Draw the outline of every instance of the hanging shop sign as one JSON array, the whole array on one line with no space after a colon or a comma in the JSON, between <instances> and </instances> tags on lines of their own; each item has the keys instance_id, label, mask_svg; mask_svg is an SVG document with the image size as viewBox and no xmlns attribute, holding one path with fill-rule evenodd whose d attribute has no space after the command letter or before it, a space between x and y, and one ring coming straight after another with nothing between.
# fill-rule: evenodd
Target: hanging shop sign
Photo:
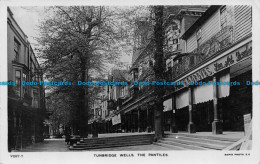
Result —
<instances>
[{"instance_id":1,"label":"hanging shop sign","mask_svg":"<svg viewBox=\"0 0 260 164\"><path fill-rule=\"evenodd\" d=\"M172 110L172 98L169 99L163 102L164 109L163 112L169 111Z\"/></svg>"},{"instance_id":2,"label":"hanging shop sign","mask_svg":"<svg viewBox=\"0 0 260 164\"><path fill-rule=\"evenodd\" d=\"M113 118L112 116L112 125L115 125L121 123L121 117L119 113L117 116L116 114Z\"/></svg>"},{"instance_id":3,"label":"hanging shop sign","mask_svg":"<svg viewBox=\"0 0 260 164\"><path fill-rule=\"evenodd\" d=\"M184 83L183 87L182 85L180 85L175 87L176 90L179 90L185 87L187 87L189 86L191 81L196 82L200 81L215 74L215 73L219 72L248 58L252 55L252 42L249 43L243 46L222 58L201 69L189 76L179 81Z\"/></svg>"}]
</instances>

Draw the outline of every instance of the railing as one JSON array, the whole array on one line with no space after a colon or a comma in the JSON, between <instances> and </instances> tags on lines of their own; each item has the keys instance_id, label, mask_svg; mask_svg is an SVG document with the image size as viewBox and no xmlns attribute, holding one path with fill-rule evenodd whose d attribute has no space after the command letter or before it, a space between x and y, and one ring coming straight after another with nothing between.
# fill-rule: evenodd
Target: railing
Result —
<instances>
[{"instance_id":1,"label":"railing","mask_svg":"<svg viewBox=\"0 0 260 164\"><path fill-rule=\"evenodd\" d=\"M138 98L145 96L147 94L148 96L150 92L153 92L154 88L154 86L148 85L143 85L143 88L140 89L138 93Z\"/></svg>"},{"instance_id":2,"label":"railing","mask_svg":"<svg viewBox=\"0 0 260 164\"><path fill-rule=\"evenodd\" d=\"M243 138L231 145L224 149L222 150L250 150L252 145L252 120L249 125L249 128L246 134Z\"/></svg>"},{"instance_id":3,"label":"railing","mask_svg":"<svg viewBox=\"0 0 260 164\"><path fill-rule=\"evenodd\" d=\"M227 26L221 30L216 34L200 46L194 50L188 55L182 57L178 64L175 65L172 69L172 77L175 78L177 77L186 71L189 70L196 65L200 64L203 61L209 58L224 49L231 45L234 41L233 40L233 26Z\"/></svg>"}]
</instances>

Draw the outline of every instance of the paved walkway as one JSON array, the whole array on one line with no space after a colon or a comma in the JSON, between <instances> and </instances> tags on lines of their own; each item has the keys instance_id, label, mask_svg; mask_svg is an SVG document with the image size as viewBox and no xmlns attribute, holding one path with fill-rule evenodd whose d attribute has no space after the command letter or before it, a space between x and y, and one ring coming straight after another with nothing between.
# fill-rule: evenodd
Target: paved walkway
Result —
<instances>
[{"instance_id":1,"label":"paved walkway","mask_svg":"<svg viewBox=\"0 0 260 164\"><path fill-rule=\"evenodd\" d=\"M19 150L19 152L66 152L71 151L73 150L69 150L68 145L66 144L64 139L45 139L44 142L34 144L22 149L23 150ZM152 145L143 145L133 146L121 147L107 148L99 149L85 150L81 150L80 152L95 151L157 151L170 150L170 149L155 145L151 144ZM115 134L113 135L108 135L111 136L116 136ZM74 150L77 152L79 152L80 151Z\"/></svg>"},{"instance_id":2,"label":"paved walkway","mask_svg":"<svg viewBox=\"0 0 260 164\"><path fill-rule=\"evenodd\" d=\"M45 139L44 142L34 144L20 150L22 152L65 152L70 151L67 144L65 143L65 139L63 138L61 139ZM154 151L173 150L168 148L167 148L152 144L150 145L145 145L131 146L123 147L105 148L99 149L85 150L81 150L84 151L146 151ZM244 134L243 132L224 132L223 134L219 135L214 135L210 132L198 132L192 135L207 136L213 136L229 138L241 138L245 135ZM154 133L148 133L142 132L144 133L119 133L99 134L98 136L99 138L108 137L128 136L131 135L152 134ZM93 136L89 135L89 139ZM179 132L182 133L186 133L187 135L187 132ZM165 132L169 134L171 132Z\"/></svg>"},{"instance_id":3,"label":"paved walkway","mask_svg":"<svg viewBox=\"0 0 260 164\"><path fill-rule=\"evenodd\" d=\"M219 134L215 135L211 133L213 132L199 132L193 133L190 135L201 136L217 137L224 138L230 138L238 140L244 137L244 132L239 132L241 131L236 132L228 131L224 131L223 134ZM178 134L190 134L187 132L179 132L177 133L176 134L180 133ZM170 132L169 132L165 132L165 134L174 134Z\"/></svg>"},{"instance_id":4,"label":"paved walkway","mask_svg":"<svg viewBox=\"0 0 260 164\"><path fill-rule=\"evenodd\" d=\"M67 146L64 138L60 139L45 139L44 142L36 143L26 147L18 151L25 152L62 152L71 151L68 148L68 144Z\"/></svg>"},{"instance_id":5,"label":"paved walkway","mask_svg":"<svg viewBox=\"0 0 260 164\"><path fill-rule=\"evenodd\" d=\"M192 133L192 135L203 136L212 136L224 138L229 138L240 139L244 136L244 132L239 132L241 131L236 132L230 131L224 131L223 134L221 134L215 135L211 133L213 132L200 132ZM133 133L114 133L102 134L98 134L99 139L100 138L107 137L113 137L124 136L135 135L150 134L154 134L154 132L150 133L144 132L138 133L140 132L135 132ZM178 133L185 134L190 134L187 132L181 132L181 131L177 133L178 135ZM165 131L165 134L174 134L168 131ZM90 139L92 136L93 135L89 135Z\"/></svg>"},{"instance_id":6,"label":"paved walkway","mask_svg":"<svg viewBox=\"0 0 260 164\"><path fill-rule=\"evenodd\" d=\"M111 137L128 136L137 135L150 134L154 134L154 132L150 133L146 132L135 132L133 133L112 133L98 134L98 138ZM93 137L92 136L92 134L89 134L89 138Z\"/></svg>"},{"instance_id":7,"label":"paved walkway","mask_svg":"<svg viewBox=\"0 0 260 164\"><path fill-rule=\"evenodd\" d=\"M105 148L100 149L84 150L87 151L158 151L173 150L173 149L163 147L152 144L150 145L143 145L133 146L121 147Z\"/></svg>"}]
</instances>

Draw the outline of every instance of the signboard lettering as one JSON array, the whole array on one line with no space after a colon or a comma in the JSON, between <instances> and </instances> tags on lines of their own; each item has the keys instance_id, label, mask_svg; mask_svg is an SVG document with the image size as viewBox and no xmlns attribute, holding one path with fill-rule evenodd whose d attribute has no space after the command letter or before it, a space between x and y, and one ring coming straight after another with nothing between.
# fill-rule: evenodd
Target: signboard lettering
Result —
<instances>
[{"instance_id":1,"label":"signboard lettering","mask_svg":"<svg viewBox=\"0 0 260 164\"><path fill-rule=\"evenodd\" d=\"M176 86L176 88L174 89L178 90L184 87L188 87L191 81L197 82L213 75L218 72L235 64L236 64L242 60L247 58L251 56L252 52L252 44L251 42L246 45L238 49L230 54L207 66L206 67L199 70L193 74L179 81L184 83L184 86Z\"/></svg>"}]
</instances>

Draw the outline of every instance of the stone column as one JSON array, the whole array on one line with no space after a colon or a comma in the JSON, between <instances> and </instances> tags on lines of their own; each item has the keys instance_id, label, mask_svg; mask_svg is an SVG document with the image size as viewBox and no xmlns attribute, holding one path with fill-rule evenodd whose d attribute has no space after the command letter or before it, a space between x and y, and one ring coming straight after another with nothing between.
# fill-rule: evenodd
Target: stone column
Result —
<instances>
[{"instance_id":1,"label":"stone column","mask_svg":"<svg viewBox=\"0 0 260 164\"><path fill-rule=\"evenodd\" d=\"M176 99L175 94L172 98L172 105L171 120L171 132L174 133L178 133L178 131L176 123L176 114L175 116L176 110Z\"/></svg>"},{"instance_id":2,"label":"stone column","mask_svg":"<svg viewBox=\"0 0 260 164\"><path fill-rule=\"evenodd\" d=\"M150 133L151 131L151 127L150 120L149 116L150 118L149 112L149 108L148 106L146 111L147 115L147 121L146 119L147 123L146 132Z\"/></svg>"},{"instance_id":3,"label":"stone column","mask_svg":"<svg viewBox=\"0 0 260 164\"><path fill-rule=\"evenodd\" d=\"M138 132L141 132L141 126L140 113L140 109L136 110L138 111Z\"/></svg>"},{"instance_id":4,"label":"stone column","mask_svg":"<svg viewBox=\"0 0 260 164\"><path fill-rule=\"evenodd\" d=\"M126 134L127 131L127 116L125 112L124 119L125 117L124 122L124 130Z\"/></svg>"},{"instance_id":5,"label":"stone column","mask_svg":"<svg viewBox=\"0 0 260 164\"><path fill-rule=\"evenodd\" d=\"M129 123L130 119L128 114L126 114L126 132L129 132L130 126L129 128Z\"/></svg>"},{"instance_id":6,"label":"stone column","mask_svg":"<svg viewBox=\"0 0 260 164\"><path fill-rule=\"evenodd\" d=\"M108 133L108 121L106 121L105 124L106 128L104 129L106 129L105 133Z\"/></svg>"},{"instance_id":7,"label":"stone column","mask_svg":"<svg viewBox=\"0 0 260 164\"><path fill-rule=\"evenodd\" d=\"M222 128L222 124L219 119L218 116L218 87L217 85L213 85L213 103L214 115L214 119L212 123L212 133L215 134L222 134L223 132ZM213 78L213 83L218 81L217 80L216 76L215 75Z\"/></svg>"},{"instance_id":8,"label":"stone column","mask_svg":"<svg viewBox=\"0 0 260 164\"><path fill-rule=\"evenodd\" d=\"M134 132L135 130L135 121L133 113L133 109L131 112L130 118L131 120L130 124L131 128L131 132Z\"/></svg>"},{"instance_id":9,"label":"stone column","mask_svg":"<svg viewBox=\"0 0 260 164\"><path fill-rule=\"evenodd\" d=\"M193 103L193 97L192 90L194 90L190 87L188 88L189 96L189 117L188 132L191 133L196 133L196 129L192 119L192 115Z\"/></svg>"},{"instance_id":10,"label":"stone column","mask_svg":"<svg viewBox=\"0 0 260 164\"><path fill-rule=\"evenodd\" d=\"M93 128L92 133L93 131L92 135L92 138L97 138L98 136L98 124L95 120L93 123L93 127L92 125Z\"/></svg>"},{"instance_id":11,"label":"stone column","mask_svg":"<svg viewBox=\"0 0 260 164\"><path fill-rule=\"evenodd\" d=\"M110 133L111 132L110 127L110 121L109 119L107 123L108 129L108 133Z\"/></svg>"}]
</instances>

